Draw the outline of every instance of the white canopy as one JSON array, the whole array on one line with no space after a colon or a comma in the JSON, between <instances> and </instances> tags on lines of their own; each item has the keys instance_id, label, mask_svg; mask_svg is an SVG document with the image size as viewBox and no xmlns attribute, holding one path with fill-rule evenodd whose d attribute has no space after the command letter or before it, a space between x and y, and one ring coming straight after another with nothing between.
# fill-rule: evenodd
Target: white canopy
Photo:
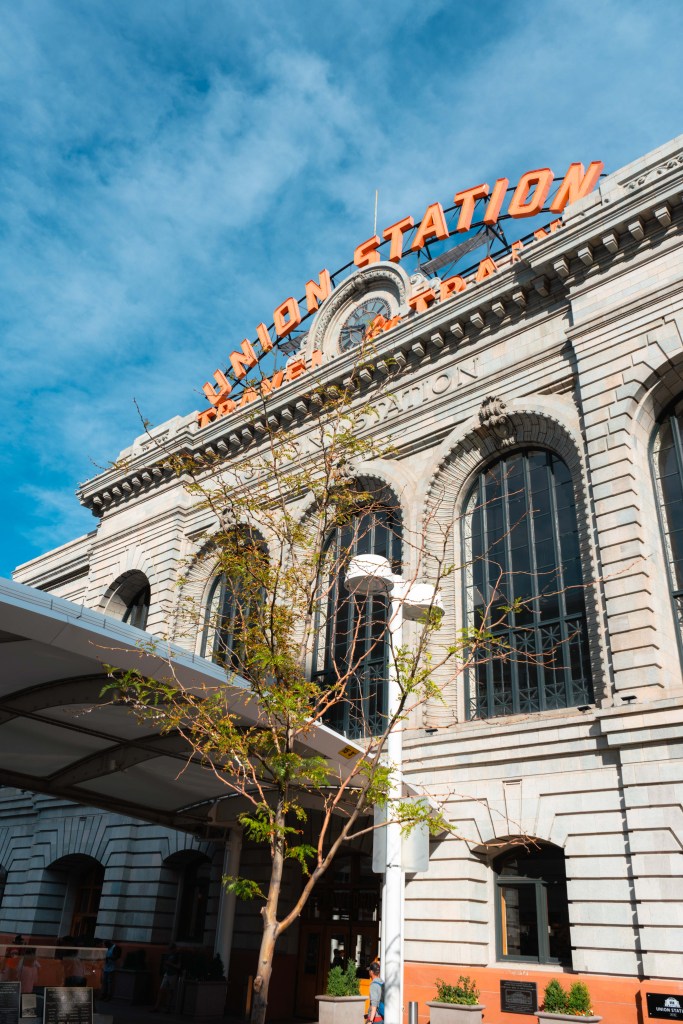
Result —
<instances>
[{"instance_id":1,"label":"white canopy","mask_svg":"<svg viewBox=\"0 0 683 1024\"><path fill-rule=\"evenodd\" d=\"M130 710L100 696L108 677L104 665L137 670L151 679L169 678L171 665L178 681L188 688L227 686L236 713L248 724L257 720L258 707L244 679L227 676L219 666L101 613L8 580L0 579L0 783L61 797L176 828L205 834L212 824L225 826L235 819L239 803L213 773L190 759L186 743L177 735L160 736L150 725L139 725ZM363 752L360 746L323 725L313 725L306 745L327 759L332 776L345 775Z\"/></svg>"}]
</instances>

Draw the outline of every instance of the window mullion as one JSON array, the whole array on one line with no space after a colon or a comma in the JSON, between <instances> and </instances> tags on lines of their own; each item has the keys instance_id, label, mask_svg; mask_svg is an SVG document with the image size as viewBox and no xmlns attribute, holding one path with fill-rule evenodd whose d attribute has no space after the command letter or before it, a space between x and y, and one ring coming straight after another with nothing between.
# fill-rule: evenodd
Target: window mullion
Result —
<instances>
[{"instance_id":1,"label":"window mullion","mask_svg":"<svg viewBox=\"0 0 683 1024\"><path fill-rule=\"evenodd\" d=\"M479 497L480 515L482 527L482 557L483 561L482 574L482 584L485 592L481 595L487 607L490 599L489 586L490 573L489 554L489 537L486 478L486 474L482 472L479 483ZM494 708L494 669L492 657L488 657L485 667L486 675L487 709L486 717L490 716ZM477 670L475 662L475 687L477 684ZM482 622L476 627L481 628Z\"/></svg>"},{"instance_id":2,"label":"window mullion","mask_svg":"<svg viewBox=\"0 0 683 1024\"><path fill-rule=\"evenodd\" d=\"M569 628L567 617L564 567L562 561L562 553L559 532L559 517L557 511L557 498L554 485L554 474L550 455L548 457L547 468L549 496L549 501L551 512L552 532L557 574L556 588L558 592L558 607L560 618L559 624L561 652L561 670L563 675L566 706L571 706L573 695L570 691L571 677L572 673L567 669L570 656L569 641ZM560 670L556 667L553 671Z\"/></svg>"},{"instance_id":3,"label":"window mullion","mask_svg":"<svg viewBox=\"0 0 683 1024\"><path fill-rule=\"evenodd\" d=\"M536 552L535 522L534 518L533 497L528 454L524 460L524 475L525 501L527 512L527 520L529 560L529 573L533 595L531 600L532 616L532 627L534 639L533 649L534 653L533 667L536 674L536 682L539 689L539 710L546 710L545 687L545 671L543 654L542 637L540 626L540 592Z\"/></svg>"},{"instance_id":4,"label":"window mullion","mask_svg":"<svg viewBox=\"0 0 683 1024\"><path fill-rule=\"evenodd\" d=\"M503 568L503 572L507 579L507 584L514 602L515 584L513 573L509 494L508 464L506 460L502 465L503 472L501 474L502 485L503 541L505 556L505 564ZM519 713L520 708L519 689L519 665L516 655L516 645L517 639L516 628L516 613L508 613L508 642L510 646L511 654L509 664L512 695L512 713Z\"/></svg>"}]
</instances>

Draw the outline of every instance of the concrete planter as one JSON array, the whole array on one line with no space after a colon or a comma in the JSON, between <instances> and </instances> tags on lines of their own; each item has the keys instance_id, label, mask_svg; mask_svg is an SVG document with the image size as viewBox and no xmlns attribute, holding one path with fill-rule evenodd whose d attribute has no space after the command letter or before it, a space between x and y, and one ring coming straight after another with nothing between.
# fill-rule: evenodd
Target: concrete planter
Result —
<instances>
[{"instance_id":1,"label":"concrete planter","mask_svg":"<svg viewBox=\"0 0 683 1024\"><path fill-rule=\"evenodd\" d=\"M362 995L344 997L325 995L320 995L316 997L319 1008L319 1024L364 1024L366 997Z\"/></svg>"},{"instance_id":2,"label":"concrete planter","mask_svg":"<svg viewBox=\"0 0 683 1024\"><path fill-rule=\"evenodd\" d=\"M602 1016L579 1016L560 1013L553 1013L542 1011L537 1011L537 1017L539 1022L544 1021L549 1021L572 1022L576 1024L597 1024L602 1020Z\"/></svg>"},{"instance_id":3,"label":"concrete planter","mask_svg":"<svg viewBox=\"0 0 683 1024\"><path fill-rule=\"evenodd\" d=\"M194 1017L209 1018L222 1018L224 1014L227 991L227 981L219 980L187 980L185 984L181 1011L183 1015Z\"/></svg>"},{"instance_id":4,"label":"concrete planter","mask_svg":"<svg viewBox=\"0 0 683 1024\"><path fill-rule=\"evenodd\" d=\"M430 1008L430 1024L481 1024L483 1011L485 1007L481 1004L471 1005L433 1001L426 1003Z\"/></svg>"}]
</instances>

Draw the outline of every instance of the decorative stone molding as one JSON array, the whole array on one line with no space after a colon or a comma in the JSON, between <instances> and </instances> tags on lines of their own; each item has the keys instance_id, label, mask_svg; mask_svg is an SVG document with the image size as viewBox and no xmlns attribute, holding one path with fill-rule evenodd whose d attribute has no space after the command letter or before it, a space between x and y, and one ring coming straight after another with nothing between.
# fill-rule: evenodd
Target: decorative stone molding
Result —
<instances>
[{"instance_id":1,"label":"decorative stone molding","mask_svg":"<svg viewBox=\"0 0 683 1024\"><path fill-rule=\"evenodd\" d=\"M490 436L498 447L505 448L514 444L516 439L506 404L502 398L495 396L489 396L483 401L478 413L480 425L480 430L483 436Z\"/></svg>"}]
</instances>

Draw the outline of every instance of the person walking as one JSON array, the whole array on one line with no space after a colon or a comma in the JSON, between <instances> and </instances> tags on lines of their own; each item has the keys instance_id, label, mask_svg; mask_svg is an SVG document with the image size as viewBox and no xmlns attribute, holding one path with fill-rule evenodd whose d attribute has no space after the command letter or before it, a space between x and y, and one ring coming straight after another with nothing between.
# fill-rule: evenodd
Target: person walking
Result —
<instances>
[{"instance_id":1,"label":"person walking","mask_svg":"<svg viewBox=\"0 0 683 1024\"><path fill-rule=\"evenodd\" d=\"M368 972L370 976L369 1008L367 1016L368 1024L378 1023L384 1021L384 982L380 976L380 965L378 961L373 961L368 968Z\"/></svg>"},{"instance_id":2,"label":"person walking","mask_svg":"<svg viewBox=\"0 0 683 1024\"><path fill-rule=\"evenodd\" d=\"M157 1000L151 1012L158 1012L163 1009L167 1013L171 1012L173 1000L177 990L178 980L182 966L181 954L175 943L171 943L163 960L163 973Z\"/></svg>"},{"instance_id":3,"label":"person walking","mask_svg":"<svg viewBox=\"0 0 683 1024\"><path fill-rule=\"evenodd\" d=\"M106 951L102 975L101 995L102 1001L110 1001L113 993L113 985L117 962L120 958L121 954L121 949L113 938L107 941L107 953Z\"/></svg>"}]
</instances>

